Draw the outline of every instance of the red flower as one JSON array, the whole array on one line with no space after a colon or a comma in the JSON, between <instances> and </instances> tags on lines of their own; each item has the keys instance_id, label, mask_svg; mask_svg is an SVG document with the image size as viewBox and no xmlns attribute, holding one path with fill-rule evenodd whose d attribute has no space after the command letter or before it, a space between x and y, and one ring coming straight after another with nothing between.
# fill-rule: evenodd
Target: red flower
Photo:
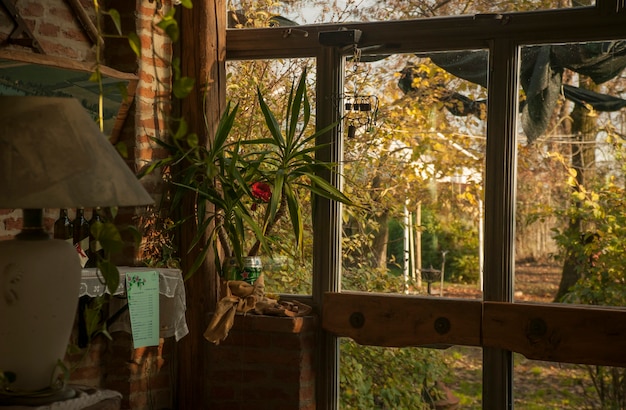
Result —
<instances>
[{"instance_id":1,"label":"red flower","mask_svg":"<svg viewBox=\"0 0 626 410\"><path fill-rule=\"evenodd\" d=\"M270 185L264 182L256 182L251 185L251 193L253 197L264 202L269 202L271 198L272 194Z\"/></svg>"}]
</instances>

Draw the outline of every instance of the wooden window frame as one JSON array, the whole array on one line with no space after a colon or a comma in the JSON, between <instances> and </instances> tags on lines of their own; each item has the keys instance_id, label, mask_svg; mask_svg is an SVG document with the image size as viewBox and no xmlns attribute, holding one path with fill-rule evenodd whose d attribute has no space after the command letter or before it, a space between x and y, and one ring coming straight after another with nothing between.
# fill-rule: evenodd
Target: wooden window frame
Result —
<instances>
[{"instance_id":1,"label":"wooden window frame","mask_svg":"<svg viewBox=\"0 0 626 410\"><path fill-rule=\"evenodd\" d=\"M380 295L340 291L340 236L341 206L318 198L315 216L313 302L321 313L317 403L319 409L338 409L338 336L350 337L362 344L385 346L419 346L437 344L483 346L483 409L512 409L512 352L519 352L530 358L562 362L626 366L626 309L540 304L513 303L514 268L516 132L519 48L524 45L626 39L626 6L623 0L598 0L594 7L531 12L449 17L387 22L305 25L296 28L228 29L226 35L226 60L315 57L318 63L317 118L319 128L341 117L341 104L320 104L324 97L342 89L344 54L352 52L320 45L318 38L320 33L344 29L359 30L363 33L357 46L363 49L375 48L378 54L389 54L470 49L486 49L490 50L485 195L485 234L484 297L482 301L438 299L399 295ZM340 130L332 130L322 140L334 144L322 153L324 160L341 160L342 146ZM342 184L337 175L329 174L328 179L337 185ZM420 323L419 330L406 324L410 323Z\"/></svg>"}]
</instances>

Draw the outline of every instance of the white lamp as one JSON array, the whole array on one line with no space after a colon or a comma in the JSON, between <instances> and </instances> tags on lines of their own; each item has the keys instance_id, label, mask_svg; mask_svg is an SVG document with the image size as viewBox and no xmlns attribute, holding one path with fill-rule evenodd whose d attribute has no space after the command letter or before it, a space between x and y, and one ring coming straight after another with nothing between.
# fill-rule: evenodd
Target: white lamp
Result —
<instances>
[{"instance_id":1,"label":"white lamp","mask_svg":"<svg viewBox=\"0 0 626 410\"><path fill-rule=\"evenodd\" d=\"M80 285L81 267L75 249L65 241L51 239L42 228L42 208L85 208L145 205L154 202L127 165L77 100L68 98L0 96L0 209L23 209L24 221L22 232L12 240L0 241L0 372L10 372L16 375L16 380L0 392L0 403L15 403L16 398L36 397L40 402L56 400L72 393L57 387L52 379L57 370L57 363L64 358L75 316Z\"/></svg>"}]
</instances>

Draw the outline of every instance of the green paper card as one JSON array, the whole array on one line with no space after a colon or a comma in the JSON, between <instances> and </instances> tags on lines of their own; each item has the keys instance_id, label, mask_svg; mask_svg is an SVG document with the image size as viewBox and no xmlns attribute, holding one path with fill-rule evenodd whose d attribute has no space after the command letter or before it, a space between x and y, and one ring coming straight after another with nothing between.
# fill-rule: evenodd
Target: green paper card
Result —
<instances>
[{"instance_id":1,"label":"green paper card","mask_svg":"<svg viewBox=\"0 0 626 410\"><path fill-rule=\"evenodd\" d=\"M159 345L159 274L155 271L149 271L145 272L127 272L125 276L131 328L134 348Z\"/></svg>"}]
</instances>

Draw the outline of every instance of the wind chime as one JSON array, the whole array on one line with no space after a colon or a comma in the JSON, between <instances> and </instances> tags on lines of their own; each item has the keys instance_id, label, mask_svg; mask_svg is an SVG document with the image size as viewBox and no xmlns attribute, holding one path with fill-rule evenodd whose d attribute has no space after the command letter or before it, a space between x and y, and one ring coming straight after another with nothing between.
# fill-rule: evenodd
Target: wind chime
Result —
<instances>
[{"instance_id":1,"label":"wind chime","mask_svg":"<svg viewBox=\"0 0 626 410\"><path fill-rule=\"evenodd\" d=\"M371 131L376 124L376 119L379 103L378 97L371 95L364 95L357 93L358 87L354 86L355 92L352 94L344 94L344 119L347 126L347 138L354 138L358 128L365 127L365 132ZM359 66L361 55L361 51L355 44L354 49L354 54L352 58L353 64L353 70L356 76Z\"/></svg>"}]
</instances>

